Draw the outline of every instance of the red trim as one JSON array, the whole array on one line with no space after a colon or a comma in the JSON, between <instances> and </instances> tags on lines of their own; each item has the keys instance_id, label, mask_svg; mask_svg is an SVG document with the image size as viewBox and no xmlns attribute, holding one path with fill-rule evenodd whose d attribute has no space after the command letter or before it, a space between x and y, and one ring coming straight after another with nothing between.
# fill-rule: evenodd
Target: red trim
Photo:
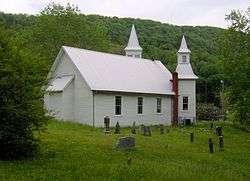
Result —
<instances>
[{"instance_id":1,"label":"red trim","mask_svg":"<svg viewBox=\"0 0 250 181\"><path fill-rule=\"evenodd\" d=\"M173 119L172 123L173 125L177 125L178 123L178 74L177 72L173 72L172 75L172 85L173 83L172 89L175 94L174 93L173 102Z\"/></svg>"}]
</instances>

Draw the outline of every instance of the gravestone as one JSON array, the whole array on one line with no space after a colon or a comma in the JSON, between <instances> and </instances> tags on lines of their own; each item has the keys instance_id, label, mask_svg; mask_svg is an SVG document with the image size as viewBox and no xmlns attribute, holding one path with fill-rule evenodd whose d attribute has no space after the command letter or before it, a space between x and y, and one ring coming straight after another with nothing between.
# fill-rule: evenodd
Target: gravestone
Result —
<instances>
[{"instance_id":1,"label":"gravestone","mask_svg":"<svg viewBox=\"0 0 250 181\"><path fill-rule=\"evenodd\" d=\"M131 129L131 133L133 134L136 134L136 126L134 121Z\"/></svg>"},{"instance_id":2,"label":"gravestone","mask_svg":"<svg viewBox=\"0 0 250 181\"><path fill-rule=\"evenodd\" d=\"M213 129L214 123L213 125L213 121L210 125L210 129Z\"/></svg>"},{"instance_id":3,"label":"gravestone","mask_svg":"<svg viewBox=\"0 0 250 181\"><path fill-rule=\"evenodd\" d=\"M119 122L117 122L115 128L115 132L113 133L117 134L120 134L120 127Z\"/></svg>"},{"instance_id":4,"label":"gravestone","mask_svg":"<svg viewBox=\"0 0 250 181\"><path fill-rule=\"evenodd\" d=\"M162 124L160 124L160 134L164 134L164 125Z\"/></svg>"},{"instance_id":5,"label":"gravestone","mask_svg":"<svg viewBox=\"0 0 250 181\"><path fill-rule=\"evenodd\" d=\"M143 129L142 134L145 136L151 136L151 130L149 126L143 126Z\"/></svg>"},{"instance_id":6,"label":"gravestone","mask_svg":"<svg viewBox=\"0 0 250 181\"><path fill-rule=\"evenodd\" d=\"M194 141L194 133L192 131L190 134L190 142L193 143Z\"/></svg>"},{"instance_id":7,"label":"gravestone","mask_svg":"<svg viewBox=\"0 0 250 181\"><path fill-rule=\"evenodd\" d=\"M223 136L219 136L219 151L224 151L224 145Z\"/></svg>"},{"instance_id":8,"label":"gravestone","mask_svg":"<svg viewBox=\"0 0 250 181\"><path fill-rule=\"evenodd\" d=\"M216 127L216 135L219 136L223 136L222 132L222 128L223 127L220 126Z\"/></svg>"},{"instance_id":9,"label":"gravestone","mask_svg":"<svg viewBox=\"0 0 250 181\"><path fill-rule=\"evenodd\" d=\"M119 139L116 145L116 148L121 149L131 149L135 147L135 138L133 137L123 137L119 138Z\"/></svg>"},{"instance_id":10,"label":"gravestone","mask_svg":"<svg viewBox=\"0 0 250 181\"><path fill-rule=\"evenodd\" d=\"M107 116L105 116L104 119L104 123L105 129L104 130L105 134L107 134L111 133L110 130L110 118Z\"/></svg>"},{"instance_id":11,"label":"gravestone","mask_svg":"<svg viewBox=\"0 0 250 181\"><path fill-rule=\"evenodd\" d=\"M208 143L209 148L209 152L212 153L214 152L213 147L213 145L212 138L209 138Z\"/></svg>"},{"instance_id":12,"label":"gravestone","mask_svg":"<svg viewBox=\"0 0 250 181\"><path fill-rule=\"evenodd\" d=\"M150 126L146 126L142 124L140 130L141 128L141 134L145 136L151 136L151 131Z\"/></svg>"}]
</instances>

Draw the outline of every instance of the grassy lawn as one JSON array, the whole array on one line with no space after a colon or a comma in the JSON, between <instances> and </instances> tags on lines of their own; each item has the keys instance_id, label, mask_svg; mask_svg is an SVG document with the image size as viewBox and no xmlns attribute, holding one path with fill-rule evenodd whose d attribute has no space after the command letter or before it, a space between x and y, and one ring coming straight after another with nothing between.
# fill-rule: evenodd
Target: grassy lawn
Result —
<instances>
[{"instance_id":1,"label":"grassy lawn","mask_svg":"<svg viewBox=\"0 0 250 181\"><path fill-rule=\"evenodd\" d=\"M218 152L218 141L213 132L209 130L209 124L199 124L195 127L185 128L183 133L177 128L171 128L169 133L161 135L158 128L152 128L152 137L145 137L139 134L135 135L136 139L136 149L132 150L123 151L115 149L115 144L118 137L131 134L129 129L122 129L122 134L118 135L104 135L101 129L93 128L74 123L56 122L51 122L48 126L48 130L42 134L41 154L37 156L34 160L14 162L0 161L0 180L61 180L160 180L250 180L250 134L231 127L229 123L215 123L215 125L223 125L225 148L224 152ZM214 143L215 153L212 154L208 153L208 137L212 137ZM194 131L194 143L190 143L189 138L190 131ZM127 165L127 158L132 158L132 165Z\"/></svg>"}]
</instances>

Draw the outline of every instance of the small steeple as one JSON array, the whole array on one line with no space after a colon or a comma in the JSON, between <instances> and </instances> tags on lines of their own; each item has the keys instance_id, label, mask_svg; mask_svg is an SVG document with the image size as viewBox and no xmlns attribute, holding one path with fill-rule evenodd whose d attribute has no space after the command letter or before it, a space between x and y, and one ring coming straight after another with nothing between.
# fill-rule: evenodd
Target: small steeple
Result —
<instances>
[{"instance_id":1,"label":"small steeple","mask_svg":"<svg viewBox=\"0 0 250 181\"><path fill-rule=\"evenodd\" d=\"M190 53L192 52L188 49L187 44L185 38L185 37L183 34L181 44L179 49L178 52L179 53Z\"/></svg>"},{"instance_id":2,"label":"small steeple","mask_svg":"<svg viewBox=\"0 0 250 181\"><path fill-rule=\"evenodd\" d=\"M177 59L178 63L176 69L177 74L178 72L179 79L195 79L199 78L194 74L192 67L190 63L190 57L191 51L188 49L186 41L184 35L183 35L180 47L177 53Z\"/></svg>"},{"instance_id":3,"label":"small steeple","mask_svg":"<svg viewBox=\"0 0 250 181\"><path fill-rule=\"evenodd\" d=\"M133 23L132 27L128 43L126 48L124 49L126 53L126 56L141 58L142 54L142 48L140 47L136 32L134 24Z\"/></svg>"}]
</instances>

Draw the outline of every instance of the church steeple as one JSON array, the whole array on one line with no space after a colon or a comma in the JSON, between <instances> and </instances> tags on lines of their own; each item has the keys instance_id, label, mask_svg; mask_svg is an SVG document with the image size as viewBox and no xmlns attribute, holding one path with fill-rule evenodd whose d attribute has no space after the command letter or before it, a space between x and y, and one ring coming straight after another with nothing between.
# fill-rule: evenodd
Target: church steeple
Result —
<instances>
[{"instance_id":1,"label":"church steeple","mask_svg":"<svg viewBox=\"0 0 250 181\"><path fill-rule=\"evenodd\" d=\"M183 34L181 44L177 54L178 54L178 64L181 63L190 63L190 54L191 52L187 46L186 39L185 41L185 37Z\"/></svg>"},{"instance_id":2,"label":"church steeple","mask_svg":"<svg viewBox=\"0 0 250 181\"><path fill-rule=\"evenodd\" d=\"M178 72L179 79L197 79L198 77L194 74L190 61L190 56L191 52L188 47L185 39L184 35L183 35L180 47L177 53L177 59L178 63L176 69L177 74Z\"/></svg>"},{"instance_id":3,"label":"church steeple","mask_svg":"<svg viewBox=\"0 0 250 181\"><path fill-rule=\"evenodd\" d=\"M128 43L126 48L124 49L126 53L126 56L141 58L142 56L142 48L140 47L136 32L134 24L133 23L132 27Z\"/></svg>"}]
</instances>

